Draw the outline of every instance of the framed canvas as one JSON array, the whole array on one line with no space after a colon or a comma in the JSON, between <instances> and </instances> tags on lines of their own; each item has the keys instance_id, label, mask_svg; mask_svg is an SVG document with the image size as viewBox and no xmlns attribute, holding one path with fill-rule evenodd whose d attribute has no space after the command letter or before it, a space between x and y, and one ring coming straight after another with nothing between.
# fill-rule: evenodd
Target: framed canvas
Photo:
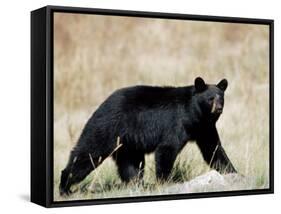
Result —
<instances>
[{"instance_id":1,"label":"framed canvas","mask_svg":"<svg viewBox=\"0 0 281 214\"><path fill-rule=\"evenodd\" d=\"M31 12L31 201L46 207L149 201L273 193L273 20L132 11L51 6L47 6Z\"/></svg>"}]
</instances>

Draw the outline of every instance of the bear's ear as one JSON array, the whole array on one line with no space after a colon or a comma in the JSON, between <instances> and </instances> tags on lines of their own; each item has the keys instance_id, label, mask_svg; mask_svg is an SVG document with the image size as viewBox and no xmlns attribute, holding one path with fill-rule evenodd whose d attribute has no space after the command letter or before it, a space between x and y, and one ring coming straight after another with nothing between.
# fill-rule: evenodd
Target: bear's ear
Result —
<instances>
[{"instance_id":1,"label":"bear's ear","mask_svg":"<svg viewBox=\"0 0 281 214\"><path fill-rule=\"evenodd\" d=\"M228 81L226 79L222 79L217 85L217 87L223 91L225 91L228 85Z\"/></svg>"},{"instance_id":2,"label":"bear's ear","mask_svg":"<svg viewBox=\"0 0 281 214\"><path fill-rule=\"evenodd\" d=\"M200 92L204 91L207 87L204 81L201 77L197 77L195 80L194 84L195 86L196 91L199 92Z\"/></svg>"}]
</instances>

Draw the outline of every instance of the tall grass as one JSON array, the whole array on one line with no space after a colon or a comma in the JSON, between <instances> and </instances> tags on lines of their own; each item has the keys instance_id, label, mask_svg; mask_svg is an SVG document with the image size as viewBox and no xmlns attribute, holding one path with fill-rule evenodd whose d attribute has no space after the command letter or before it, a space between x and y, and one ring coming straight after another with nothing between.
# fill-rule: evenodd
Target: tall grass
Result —
<instances>
[{"instance_id":1,"label":"tall grass","mask_svg":"<svg viewBox=\"0 0 281 214\"><path fill-rule=\"evenodd\" d=\"M114 90L123 87L140 84L164 86L164 85L181 86L193 84L195 77L201 76L209 83L217 83L223 78L227 78L230 83L225 95L225 107L224 112L217 124L222 143L229 157L239 172L249 178L244 189L268 188L269 182L269 43L269 27L262 25L222 23L139 18L116 17L93 15L63 14L55 14L54 23L54 82L55 86L54 109L54 200L61 200L131 196L157 194L165 194L165 187L173 183L187 181L209 170L195 144L188 144L177 158L170 181L165 184L156 183L153 155L146 156L144 183L133 182L127 186L121 183L114 162L109 158L96 170L92 173L76 188L78 192L67 198L60 197L58 189L60 172L66 165L70 150L75 144L85 123L93 112Z\"/></svg>"}]
</instances>

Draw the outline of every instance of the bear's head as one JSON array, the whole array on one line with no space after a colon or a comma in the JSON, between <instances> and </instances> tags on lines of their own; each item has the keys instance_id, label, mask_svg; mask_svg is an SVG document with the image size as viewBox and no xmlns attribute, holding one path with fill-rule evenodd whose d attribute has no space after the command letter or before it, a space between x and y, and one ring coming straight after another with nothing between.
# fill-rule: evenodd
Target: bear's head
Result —
<instances>
[{"instance_id":1,"label":"bear's head","mask_svg":"<svg viewBox=\"0 0 281 214\"><path fill-rule=\"evenodd\" d=\"M224 93L228 85L228 83L226 79L222 79L218 84L214 85L210 85L205 83L205 82L201 77L197 77L195 80L194 84L195 88L195 93L196 99L199 105L201 110L204 115L208 115L217 119L223 111L224 103Z\"/></svg>"}]
</instances>

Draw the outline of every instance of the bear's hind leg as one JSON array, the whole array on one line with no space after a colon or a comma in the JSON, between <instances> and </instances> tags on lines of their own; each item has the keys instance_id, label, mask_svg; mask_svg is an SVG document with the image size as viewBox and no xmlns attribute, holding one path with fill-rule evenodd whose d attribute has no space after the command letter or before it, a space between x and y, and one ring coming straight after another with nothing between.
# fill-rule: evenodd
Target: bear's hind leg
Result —
<instances>
[{"instance_id":1,"label":"bear's hind leg","mask_svg":"<svg viewBox=\"0 0 281 214\"><path fill-rule=\"evenodd\" d=\"M93 157L90 153L88 154L83 154L75 155L72 153L66 167L61 173L60 190L60 194L62 195L66 194L67 195L71 193L70 187L74 184L76 184L83 180L90 172L99 166L102 161L101 158L93 158Z\"/></svg>"},{"instance_id":2,"label":"bear's hind leg","mask_svg":"<svg viewBox=\"0 0 281 214\"><path fill-rule=\"evenodd\" d=\"M115 160L118 167L118 171L122 181L126 182L127 183L134 179L142 180L144 173L144 167L145 163L144 154L141 152L137 152L126 150L119 150L115 155Z\"/></svg>"},{"instance_id":3,"label":"bear's hind leg","mask_svg":"<svg viewBox=\"0 0 281 214\"><path fill-rule=\"evenodd\" d=\"M157 180L164 181L168 180L170 174L173 167L174 162L176 159L177 155L177 151L176 149L171 147L172 146L161 146L156 150L155 155L156 173Z\"/></svg>"}]
</instances>

